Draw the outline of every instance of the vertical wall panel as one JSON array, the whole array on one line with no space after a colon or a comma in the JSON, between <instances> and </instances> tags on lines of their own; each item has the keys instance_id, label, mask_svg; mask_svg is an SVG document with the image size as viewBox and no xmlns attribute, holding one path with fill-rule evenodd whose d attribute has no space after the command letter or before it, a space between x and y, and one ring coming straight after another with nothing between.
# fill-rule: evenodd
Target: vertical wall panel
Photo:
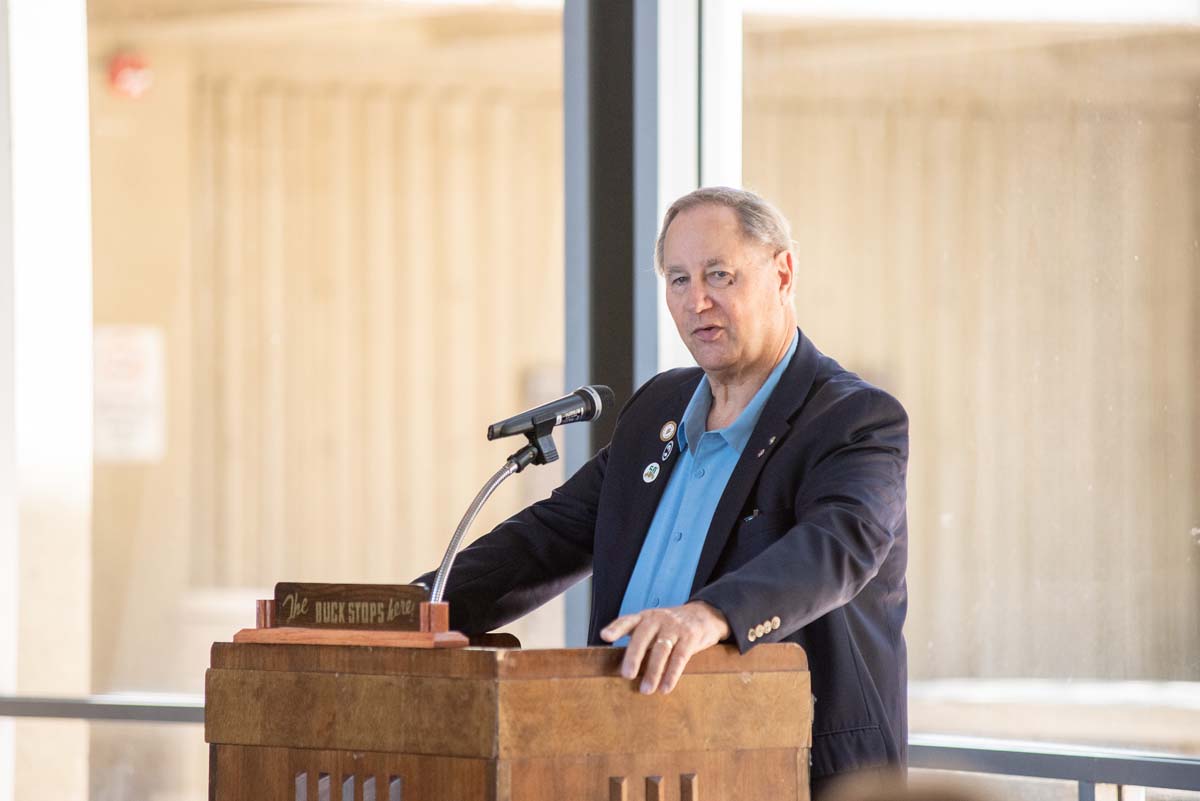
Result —
<instances>
[{"instance_id":1,"label":"vertical wall panel","mask_svg":"<svg viewBox=\"0 0 1200 801\"><path fill-rule=\"evenodd\" d=\"M262 243L260 279L261 319L260 337L262 344L260 381L261 387L259 459L257 469L261 479L259 490L260 514L254 523L258 547L255 564L282 564L278 560L286 546L286 482L287 444L285 440L287 399L285 282L288 269L285 233L286 188L285 181L286 159L284 150L286 98L278 87L263 87L259 92L260 149L258 182L262 206L259 217ZM213 529L196 529L192 538L213 540L212 536L198 535Z\"/></svg>"},{"instance_id":2,"label":"vertical wall panel","mask_svg":"<svg viewBox=\"0 0 1200 801\"><path fill-rule=\"evenodd\" d=\"M370 579L378 581L385 578L376 566L399 564L399 538L385 533L402 531L395 483L398 475L397 435L403 422L397 388L401 377L396 368L401 347L395 335L398 317L397 276L400 250L394 225L397 213L395 99L385 92L376 90L365 97L363 153L364 199L364 295L361 306L364 317L364 380L370 380L372 390L364 395L364 473L362 483L363 534L367 548Z\"/></svg>"},{"instance_id":3,"label":"vertical wall panel","mask_svg":"<svg viewBox=\"0 0 1200 801\"><path fill-rule=\"evenodd\" d=\"M194 430L208 432L207 436L195 438L187 492L198 501L191 505L190 531L212 531L217 529L217 505L214 501L216 464L215 420L216 382L215 339L211 334L215 327L214 272L215 250L212 243L217 228L215 171L217 138L214 132L212 83L206 80L197 80L193 96L195 136L192 157L196 196L194 209L195 227L193 266L189 299L194 330L208 333L207 337L192 337L190 359L195 401L192 408ZM188 543L191 551L190 574L197 586L209 586L226 579L219 572L215 538L192 536Z\"/></svg>"},{"instance_id":4,"label":"vertical wall panel","mask_svg":"<svg viewBox=\"0 0 1200 801\"><path fill-rule=\"evenodd\" d=\"M469 498L512 449L512 442L487 444L485 424L528 402L522 382L561 364L561 125L556 94L540 90L484 92L462 87L283 81L244 77L235 82L200 76L194 91L199 191L194 212L202 229L210 217L213 232L198 249L193 347L197 403L194 423L199 444L191 489L197 497L192 546L204 562L193 570L199 586L255 586L282 578L402 581L434 564ZM478 523L478 533L516 509L527 494L515 486L504 490Z\"/></svg>"},{"instance_id":5,"label":"vertical wall panel","mask_svg":"<svg viewBox=\"0 0 1200 801\"><path fill-rule=\"evenodd\" d=\"M433 379L439 364L434 351L436 310L434 299L437 265L432 232L435 218L433 201L437 187L433 167L435 150L434 103L428 92L418 92L400 107L402 136L396 144L401 171L398 180L397 228L403 232L402 260L397 272L401 306L396 363L392 367L400 378L398 389L402 401L400 418L406 432L398 453L402 471L397 475L396 488L421 486L423 475L437 481L438 472L432 465L438 450L444 448L437 425L420 425L420 420L432 420L441 413ZM408 513L401 516L400 538L405 544L400 564L428 563L420 542L436 538L435 532L426 530L439 515L437 486L426 482L422 492L408 492L403 508Z\"/></svg>"}]
</instances>

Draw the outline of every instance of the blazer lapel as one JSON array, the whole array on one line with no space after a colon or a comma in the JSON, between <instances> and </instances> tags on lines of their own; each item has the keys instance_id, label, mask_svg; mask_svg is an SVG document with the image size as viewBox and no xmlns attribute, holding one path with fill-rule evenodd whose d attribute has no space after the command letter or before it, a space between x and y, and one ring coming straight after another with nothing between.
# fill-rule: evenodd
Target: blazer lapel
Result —
<instances>
[{"instance_id":1,"label":"blazer lapel","mask_svg":"<svg viewBox=\"0 0 1200 801\"><path fill-rule=\"evenodd\" d=\"M797 350L768 401L727 483L711 522L696 570L691 592L695 592L707 583L754 485L772 451L791 427L791 421L803 405L817 372L819 355L811 342L800 331Z\"/></svg>"},{"instance_id":2,"label":"blazer lapel","mask_svg":"<svg viewBox=\"0 0 1200 801\"><path fill-rule=\"evenodd\" d=\"M669 422L682 425L681 417L700 379L699 371L695 379L685 381L679 388L669 405L664 404L651 432L647 431L644 444L638 444L634 465L636 474L630 478L633 485L624 522L615 533L615 546L608 552L612 554L610 580L604 583L612 592L595 592L593 600L596 605L605 604L611 608L595 610L594 620L599 620L601 626L616 617L654 515L679 457L677 431L669 440L671 446L666 459L662 458L668 443L661 440L662 426ZM658 472L653 480L646 481L643 474L651 465L658 465Z\"/></svg>"}]
</instances>

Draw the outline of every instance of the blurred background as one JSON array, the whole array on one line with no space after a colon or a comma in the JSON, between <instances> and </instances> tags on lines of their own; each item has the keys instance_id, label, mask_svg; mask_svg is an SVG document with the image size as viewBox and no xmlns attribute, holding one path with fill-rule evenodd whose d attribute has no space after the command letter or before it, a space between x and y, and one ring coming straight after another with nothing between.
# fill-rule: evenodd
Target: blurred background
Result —
<instances>
[{"instance_id":1,"label":"blurred background","mask_svg":"<svg viewBox=\"0 0 1200 801\"><path fill-rule=\"evenodd\" d=\"M7 639L10 695L193 698L202 692L209 645L253 624L254 602L280 580L400 583L434 566L469 499L512 448L484 440L486 424L565 390L563 5L553 2L405 2L214 0L88 0L86 10L87 123L82 192L91 244L77 283L55 287L91 305L85 352L61 361L17 348L18 371L45 368L89 384L90 443L46 441L44 460L15 459L19 553L4 600L20 612ZM934 3L838 4L750 0L740 5L741 180L785 211L797 239L799 323L820 349L900 398L911 414L909 624L911 730L1113 746L1200 756L1200 4L1011 6L972 18ZM8 718L0 735L0 798L33 798L52 769L66 799L205 799L209 758L200 725ZM506 484L476 523L476 534L549 491L563 477L561 462ZM558 600L510 627L528 648L566 644L571 612ZM17 337L63 312L54 302L24 307L19 264L14 299ZM1074 787L1025 781L1020 798L1074 798ZM17 396L17 414L44 404L34 381Z\"/></svg>"}]
</instances>

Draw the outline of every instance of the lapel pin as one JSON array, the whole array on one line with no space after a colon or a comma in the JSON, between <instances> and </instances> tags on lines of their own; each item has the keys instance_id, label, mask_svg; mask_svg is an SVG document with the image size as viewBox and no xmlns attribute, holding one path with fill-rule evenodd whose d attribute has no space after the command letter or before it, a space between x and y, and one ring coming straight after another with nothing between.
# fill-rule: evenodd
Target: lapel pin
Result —
<instances>
[{"instance_id":1,"label":"lapel pin","mask_svg":"<svg viewBox=\"0 0 1200 801\"><path fill-rule=\"evenodd\" d=\"M765 448L759 451L756 458L760 458L765 454L766 450Z\"/></svg>"},{"instance_id":2,"label":"lapel pin","mask_svg":"<svg viewBox=\"0 0 1200 801\"><path fill-rule=\"evenodd\" d=\"M674 441L668 441L665 446L662 452L661 457L661 461L665 462L669 458L673 451L674 447Z\"/></svg>"},{"instance_id":3,"label":"lapel pin","mask_svg":"<svg viewBox=\"0 0 1200 801\"><path fill-rule=\"evenodd\" d=\"M642 476L643 481L648 484L653 482L658 477L660 470L659 463L649 463L644 470Z\"/></svg>"},{"instance_id":4,"label":"lapel pin","mask_svg":"<svg viewBox=\"0 0 1200 801\"><path fill-rule=\"evenodd\" d=\"M664 424L660 430L660 441L667 442L673 439L677 429L677 425L675 421L669 421Z\"/></svg>"},{"instance_id":5,"label":"lapel pin","mask_svg":"<svg viewBox=\"0 0 1200 801\"><path fill-rule=\"evenodd\" d=\"M768 442L768 446L772 445L776 440L777 436L772 435L774 436L771 436Z\"/></svg>"}]
</instances>

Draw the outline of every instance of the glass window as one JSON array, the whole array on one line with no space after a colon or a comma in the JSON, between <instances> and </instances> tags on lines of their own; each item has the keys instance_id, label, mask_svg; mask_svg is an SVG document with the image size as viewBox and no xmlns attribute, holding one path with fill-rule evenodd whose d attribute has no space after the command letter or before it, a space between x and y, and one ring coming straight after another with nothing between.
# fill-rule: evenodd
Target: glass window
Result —
<instances>
[{"instance_id":1,"label":"glass window","mask_svg":"<svg viewBox=\"0 0 1200 801\"><path fill-rule=\"evenodd\" d=\"M1124 24L1060 21L963 22L932 18L910 2L912 19L815 19L782 12L746 15L744 39L744 181L779 204L792 221L798 254L800 324L824 352L901 398L911 416L909 616L908 623L912 730L1074 741L1200 754L1200 323L1198 103L1200 31L1192 24Z\"/></svg>"},{"instance_id":2,"label":"glass window","mask_svg":"<svg viewBox=\"0 0 1200 801\"><path fill-rule=\"evenodd\" d=\"M254 602L281 580L402 583L435 566L469 500L512 450L510 442L487 443L486 424L562 393L562 254L563 250L561 9L549 4L210 3L91 0L89 22L96 402L92 521L91 691L201 693L210 644L254 623ZM119 725L93 725L86 737L73 728L69 752L91 763L92 797L206 797L206 761L199 727L140 727L139 740ZM507 483L477 521L475 535L547 492L562 476L557 464ZM562 605L557 601L511 629L529 646L562 644ZM61 724L19 723L13 730L24 753L49 749Z\"/></svg>"}]
</instances>

